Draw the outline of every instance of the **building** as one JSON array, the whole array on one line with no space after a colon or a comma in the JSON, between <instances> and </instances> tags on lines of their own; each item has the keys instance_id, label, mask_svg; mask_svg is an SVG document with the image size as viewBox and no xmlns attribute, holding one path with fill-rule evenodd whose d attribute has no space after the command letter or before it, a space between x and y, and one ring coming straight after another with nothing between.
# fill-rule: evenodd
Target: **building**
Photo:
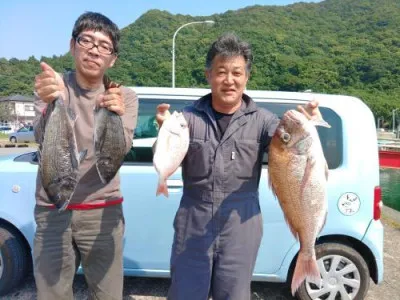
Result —
<instances>
[{"instance_id":1,"label":"building","mask_svg":"<svg viewBox=\"0 0 400 300\"><path fill-rule=\"evenodd\" d=\"M35 116L34 105L34 98L21 95L12 95L10 96L0 97L0 103L4 103L4 102L8 103L11 107L11 117L7 120L0 120L0 125L7 125L11 127L15 130L23 126L32 124Z\"/></svg>"}]
</instances>

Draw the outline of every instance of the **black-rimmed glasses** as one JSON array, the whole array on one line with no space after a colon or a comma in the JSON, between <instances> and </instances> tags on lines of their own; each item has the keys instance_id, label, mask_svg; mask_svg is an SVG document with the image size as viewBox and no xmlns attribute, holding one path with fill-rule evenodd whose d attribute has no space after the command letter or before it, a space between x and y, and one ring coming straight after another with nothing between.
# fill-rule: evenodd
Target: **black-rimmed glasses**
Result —
<instances>
[{"instance_id":1,"label":"black-rimmed glasses","mask_svg":"<svg viewBox=\"0 0 400 300\"><path fill-rule=\"evenodd\" d=\"M94 48L95 47L98 49L99 53L106 55L110 55L114 53L114 48L107 43L103 43L105 42L98 44L94 43L90 38L83 36L79 36L76 40L78 44L84 48L89 49L89 50Z\"/></svg>"}]
</instances>

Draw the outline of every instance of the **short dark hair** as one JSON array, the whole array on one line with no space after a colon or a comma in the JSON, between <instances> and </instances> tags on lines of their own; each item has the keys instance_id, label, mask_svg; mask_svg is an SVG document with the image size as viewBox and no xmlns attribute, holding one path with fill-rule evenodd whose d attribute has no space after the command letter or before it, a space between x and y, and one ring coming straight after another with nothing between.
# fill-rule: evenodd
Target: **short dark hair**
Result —
<instances>
[{"instance_id":1,"label":"short dark hair","mask_svg":"<svg viewBox=\"0 0 400 300\"><path fill-rule=\"evenodd\" d=\"M206 69L211 69L212 63L214 58L218 55L225 57L243 56L245 60L246 64L246 70L248 74L250 73L252 64L253 58L252 52L250 44L246 42L241 40L236 34L232 33L225 33L218 38L211 46L207 54L206 61Z\"/></svg>"},{"instance_id":2,"label":"short dark hair","mask_svg":"<svg viewBox=\"0 0 400 300\"><path fill-rule=\"evenodd\" d=\"M86 30L90 30L99 31L104 33L108 35L112 42L113 43L114 53L118 53L119 49L120 31L116 24L112 22L109 18L99 13L93 12L84 12L76 21L72 33L73 40L76 40L81 33Z\"/></svg>"}]
</instances>

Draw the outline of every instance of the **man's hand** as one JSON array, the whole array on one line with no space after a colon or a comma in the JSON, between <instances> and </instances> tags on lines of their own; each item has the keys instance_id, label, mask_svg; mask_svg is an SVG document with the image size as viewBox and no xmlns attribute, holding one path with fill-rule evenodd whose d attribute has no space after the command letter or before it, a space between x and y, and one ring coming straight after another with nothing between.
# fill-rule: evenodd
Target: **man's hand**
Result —
<instances>
[{"instance_id":1,"label":"man's hand","mask_svg":"<svg viewBox=\"0 0 400 300\"><path fill-rule=\"evenodd\" d=\"M65 86L63 80L60 75L52 69L49 65L42 61L40 64L42 72L35 77L35 90L40 99L47 103L50 103L59 97L63 98L65 101Z\"/></svg>"},{"instance_id":2,"label":"man's hand","mask_svg":"<svg viewBox=\"0 0 400 300\"><path fill-rule=\"evenodd\" d=\"M105 93L99 96L100 106L100 107L104 107L111 111L115 112L116 113L120 116L124 115L125 111L125 107L124 100L121 89L119 86L115 86L117 87L112 87L106 90Z\"/></svg>"},{"instance_id":3,"label":"man's hand","mask_svg":"<svg viewBox=\"0 0 400 300\"><path fill-rule=\"evenodd\" d=\"M156 109L156 120L159 126L160 129L162 125L165 120L170 117L170 113L169 111L170 105L165 103L161 103L163 104L159 104Z\"/></svg>"},{"instance_id":4,"label":"man's hand","mask_svg":"<svg viewBox=\"0 0 400 300\"><path fill-rule=\"evenodd\" d=\"M309 102L308 102L305 107L301 106L298 106L297 109L306 116L309 120L313 120L317 121L318 120L322 120L322 116L318 107L319 103L317 100L313 100Z\"/></svg>"},{"instance_id":5,"label":"man's hand","mask_svg":"<svg viewBox=\"0 0 400 300\"><path fill-rule=\"evenodd\" d=\"M332 127L325 121L324 121L321 113L318 107L319 104L317 100L313 100L309 102L308 102L305 107L301 106L298 106L298 111L299 111L305 115L308 119L313 121L314 125L328 128Z\"/></svg>"}]
</instances>

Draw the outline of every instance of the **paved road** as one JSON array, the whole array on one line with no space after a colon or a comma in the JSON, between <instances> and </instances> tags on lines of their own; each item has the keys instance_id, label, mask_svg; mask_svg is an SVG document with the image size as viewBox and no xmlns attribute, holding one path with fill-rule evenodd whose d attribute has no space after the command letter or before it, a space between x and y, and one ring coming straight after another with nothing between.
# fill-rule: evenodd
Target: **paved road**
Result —
<instances>
[{"instance_id":1,"label":"paved road","mask_svg":"<svg viewBox=\"0 0 400 300\"><path fill-rule=\"evenodd\" d=\"M389 209L385 209L383 221L385 229L384 252L384 264L385 268L384 281L378 286L371 281L370 289L368 294L366 300L395 300L400 299L400 217L400 213ZM169 283L169 279L155 279L126 277L124 284L124 299L129 300L157 300L166 299L166 296ZM289 292L289 286L286 284L268 283L252 283L252 300L289 300L294 299ZM17 300L27 300L36 299L34 283L32 275L30 275L22 286L11 292L6 296L0 298L2 300L16 299ZM75 299L87 299L87 288L83 276L77 275L75 279L74 286ZM13 150L6 150L0 147L0 156L10 152L19 153L29 150L26 148L8 148Z\"/></svg>"}]
</instances>

